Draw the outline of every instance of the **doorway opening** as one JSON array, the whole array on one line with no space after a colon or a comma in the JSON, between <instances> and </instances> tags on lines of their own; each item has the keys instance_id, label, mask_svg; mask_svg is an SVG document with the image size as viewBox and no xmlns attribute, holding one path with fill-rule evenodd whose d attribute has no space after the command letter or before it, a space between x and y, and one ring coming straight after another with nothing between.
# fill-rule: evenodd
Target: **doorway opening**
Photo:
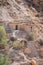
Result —
<instances>
[{"instance_id":1,"label":"doorway opening","mask_svg":"<svg viewBox=\"0 0 43 65\"><path fill-rule=\"evenodd\" d=\"M18 30L18 25L16 25L15 30Z\"/></svg>"}]
</instances>

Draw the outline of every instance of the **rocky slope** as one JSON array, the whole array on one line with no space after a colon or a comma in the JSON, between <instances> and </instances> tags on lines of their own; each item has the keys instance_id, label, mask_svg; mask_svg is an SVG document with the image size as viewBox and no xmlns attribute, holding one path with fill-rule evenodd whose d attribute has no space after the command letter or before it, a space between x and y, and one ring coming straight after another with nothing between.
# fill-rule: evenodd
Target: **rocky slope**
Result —
<instances>
[{"instance_id":1,"label":"rocky slope","mask_svg":"<svg viewBox=\"0 0 43 65\"><path fill-rule=\"evenodd\" d=\"M33 33L35 30L35 36L40 36L36 38L37 40L29 41L25 40L20 41L20 39L18 42L17 38L15 42L14 40L14 44L11 40L7 42L9 43L7 47L6 45L6 47L3 51L3 48L0 52L1 54L1 52L5 54L8 54L10 59L10 61L9 59L10 65L43 65L43 3L42 1L43 1L43 0L41 0L40 1L40 3L42 2L42 4L40 4L39 4L39 0L0 0L0 22L7 23L12 22L16 22L17 23L19 21L23 20L23 22L27 22L28 19L28 21L27 25L28 24L30 20L32 23L33 31L32 29ZM23 34L25 33L21 31L19 33L17 32L18 37L20 34L20 37L19 38L23 36L24 38L26 34L27 33ZM26 41L26 45L27 43L26 47L21 48L22 45L20 44L23 44L23 47L25 42L23 41ZM39 41L37 41L40 37L42 40L38 42ZM17 45L15 43L16 41ZM19 43L20 45L21 46L18 45ZM16 46L16 50L15 48Z\"/></svg>"},{"instance_id":2,"label":"rocky slope","mask_svg":"<svg viewBox=\"0 0 43 65\"><path fill-rule=\"evenodd\" d=\"M34 23L35 27L35 30L37 27L37 31L38 30L36 34L42 35L40 37L42 36L43 38L43 9L42 11L43 7L42 9L43 5L43 0L39 1L40 0L33 1L35 0L31 1L33 0L0 0L0 21L7 22L7 23L11 22L15 22L23 20L23 22L27 20L32 21ZM39 9L39 13L38 11ZM40 8L41 8L41 9L40 10ZM37 9L38 9L38 10L37 11ZM39 33L38 34L38 32L39 32Z\"/></svg>"},{"instance_id":3,"label":"rocky slope","mask_svg":"<svg viewBox=\"0 0 43 65\"><path fill-rule=\"evenodd\" d=\"M18 18L17 19L20 19L21 18L21 19L24 19L24 17L30 17L31 19L35 19L35 15L37 15L38 13L35 8L32 6L33 3L31 3L32 1L27 0L27 2L25 0L10 0L8 1L8 0L0 0L0 20L2 20L2 21L14 21L14 19ZM31 5L29 6L29 4ZM34 3L34 0L33 0ZM37 1L36 1L37 2ZM27 3L28 2L28 3ZM35 6L35 5L34 6ZM28 6L29 6L29 7ZM32 17L33 16L33 17Z\"/></svg>"}]
</instances>

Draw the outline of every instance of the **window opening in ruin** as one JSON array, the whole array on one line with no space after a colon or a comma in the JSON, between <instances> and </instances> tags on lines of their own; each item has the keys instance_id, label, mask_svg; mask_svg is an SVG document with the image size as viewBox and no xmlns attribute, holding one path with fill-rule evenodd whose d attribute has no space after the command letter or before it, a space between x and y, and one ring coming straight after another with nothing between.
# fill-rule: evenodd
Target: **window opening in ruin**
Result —
<instances>
[{"instance_id":1,"label":"window opening in ruin","mask_svg":"<svg viewBox=\"0 0 43 65\"><path fill-rule=\"evenodd\" d=\"M31 33L32 31L32 25L31 27Z\"/></svg>"},{"instance_id":2,"label":"window opening in ruin","mask_svg":"<svg viewBox=\"0 0 43 65\"><path fill-rule=\"evenodd\" d=\"M15 30L18 30L18 25L16 25Z\"/></svg>"}]
</instances>

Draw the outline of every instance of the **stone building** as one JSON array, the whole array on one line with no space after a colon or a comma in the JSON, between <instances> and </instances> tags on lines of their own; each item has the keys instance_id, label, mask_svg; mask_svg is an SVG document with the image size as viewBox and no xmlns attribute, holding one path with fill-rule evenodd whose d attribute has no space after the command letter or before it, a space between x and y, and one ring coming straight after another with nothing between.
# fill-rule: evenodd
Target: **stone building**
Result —
<instances>
[{"instance_id":1,"label":"stone building","mask_svg":"<svg viewBox=\"0 0 43 65\"><path fill-rule=\"evenodd\" d=\"M19 20L21 21L17 20L15 21L17 22L9 22L8 25L12 30L21 30L32 31L32 23L34 22L27 20L28 21L24 20Z\"/></svg>"}]
</instances>

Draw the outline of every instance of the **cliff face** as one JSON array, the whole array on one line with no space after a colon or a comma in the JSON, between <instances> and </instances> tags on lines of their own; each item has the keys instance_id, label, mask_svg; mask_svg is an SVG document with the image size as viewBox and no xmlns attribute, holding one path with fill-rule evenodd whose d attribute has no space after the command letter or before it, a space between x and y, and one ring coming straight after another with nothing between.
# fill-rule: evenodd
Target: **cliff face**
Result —
<instances>
[{"instance_id":1,"label":"cliff face","mask_svg":"<svg viewBox=\"0 0 43 65\"><path fill-rule=\"evenodd\" d=\"M21 17L21 18L26 16L31 16L31 14L35 14L36 13L36 10L35 9L38 9L38 11L42 11L43 10L42 6L43 7L43 1L41 0L40 2L39 0L0 0L0 19L1 19L1 17L5 17L3 19L6 19L7 22L7 18L9 20L11 19L12 20L12 17L14 19L14 17L17 18L15 16ZM30 9L32 9L30 10ZM33 12L34 11L34 13ZM30 12L32 12L30 13ZM21 16L23 16L21 17ZM29 5L30 5L30 6ZM29 7L28 6L29 6Z\"/></svg>"},{"instance_id":2,"label":"cliff face","mask_svg":"<svg viewBox=\"0 0 43 65\"><path fill-rule=\"evenodd\" d=\"M36 31L36 34L39 34L39 36L42 35L43 37L43 30L42 32L43 28L43 24L42 26L43 20L43 7L42 9L43 5L43 0L38 1L40 0L0 0L0 21L7 22L7 23L11 22L22 22L20 21L24 22L28 22L29 24L29 20L30 21L34 23L32 26L34 30L33 31L36 29L37 33ZM39 11L39 12L38 13L38 11ZM41 15L41 16L40 17L40 15ZM20 24L21 24L22 23L20 23ZM34 28L34 26L35 26L35 27ZM37 30L38 30L38 31L37 32Z\"/></svg>"},{"instance_id":3,"label":"cliff face","mask_svg":"<svg viewBox=\"0 0 43 65\"><path fill-rule=\"evenodd\" d=\"M43 2L41 1L40 3L38 0L0 0L0 20L2 20L2 21L14 21L14 19L16 19L16 18L19 19L19 18L24 19L24 18L29 16L30 17L30 20L32 18L33 15L33 18L35 17L35 15L37 15L38 14L37 12L36 9L38 9L40 11L40 8L41 8L41 12L43 8L42 7L43 7ZM41 5L41 2L42 2L42 6L40 6ZM39 3L39 4L38 4ZM30 6L29 5L30 5ZM29 7L28 7L29 6ZM30 13L31 12L31 13Z\"/></svg>"},{"instance_id":4,"label":"cliff face","mask_svg":"<svg viewBox=\"0 0 43 65\"><path fill-rule=\"evenodd\" d=\"M37 11L41 11L39 10L43 11L43 0L25 0L28 4L28 6L30 2L30 6L31 5L37 9Z\"/></svg>"}]
</instances>

